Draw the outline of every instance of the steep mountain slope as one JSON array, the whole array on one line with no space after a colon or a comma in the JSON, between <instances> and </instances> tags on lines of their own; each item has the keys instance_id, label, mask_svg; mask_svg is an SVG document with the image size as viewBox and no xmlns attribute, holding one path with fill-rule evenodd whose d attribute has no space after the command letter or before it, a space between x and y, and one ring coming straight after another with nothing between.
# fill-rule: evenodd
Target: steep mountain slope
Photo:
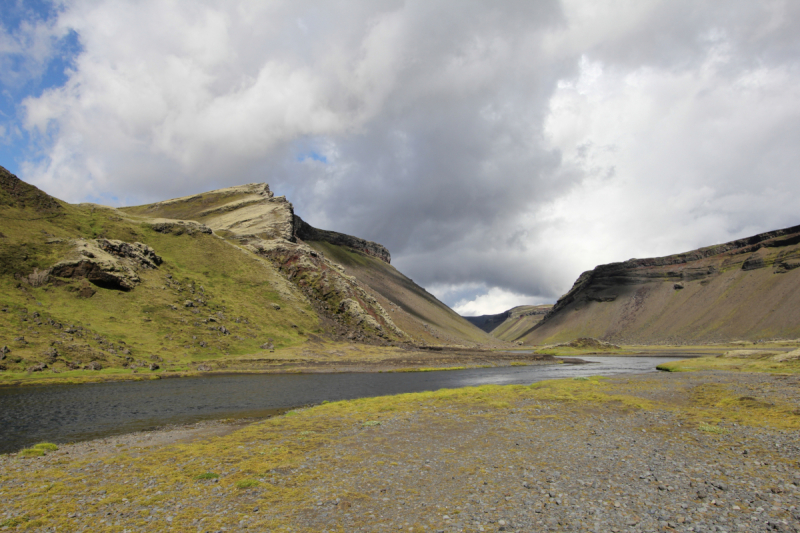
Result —
<instances>
[{"instance_id":1,"label":"steep mountain slope","mask_svg":"<svg viewBox=\"0 0 800 533\"><path fill-rule=\"evenodd\" d=\"M543 321L521 339L527 344L567 341L580 337L593 337L620 343L699 343L735 340L753 340L800 337L800 225L685 253L659 258L639 259L599 266L581 275L568 293L561 298Z\"/></svg>"},{"instance_id":2,"label":"steep mountain slope","mask_svg":"<svg viewBox=\"0 0 800 533\"><path fill-rule=\"evenodd\" d=\"M346 325L342 321L355 313L374 321L394 340L441 344L498 343L474 327L390 265L390 252L380 244L340 233L314 228L295 215L291 204L283 197L274 197L266 184L250 184L152 204L122 209L127 213L148 218L159 224L168 223L170 218L179 217L203 223L217 234L271 261L302 289L320 316L327 318L330 324ZM362 334L339 326L338 332L349 339L361 338Z\"/></svg>"},{"instance_id":3,"label":"steep mountain slope","mask_svg":"<svg viewBox=\"0 0 800 533\"><path fill-rule=\"evenodd\" d=\"M472 344L476 343L498 345L498 340L471 324L410 279L386 262L377 257L355 251L352 247L340 246L320 240L310 241L305 242L322 254L344 267L347 274L356 278L384 307L398 326L414 338L430 344Z\"/></svg>"},{"instance_id":4,"label":"steep mountain slope","mask_svg":"<svg viewBox=\"0 0 800 533\"><path fill-rule=\"evenodd\" d=\"M463 316L463 318L480 329L488 333L489 333L508 318L510 310L502 313L489 315L471 316Z\"/></svg>"},{"instance_id":5,"label":"steep mountain slope","mask_svg":"<svg viewBox=\"0 0 800 533\"><path fill-rule=\"evenodd\" d=\"M0 371L89 368L170 366L174 371L209 360L222 369L226 359L305 344L316 335L377 345L442 343L469 344L491 340L436 301L430 304L443 318L430 311L419 313L442 327L421 325L419 319L392 307L391 299L346 272L345 268L297 237L316 238L344 257L353 257L367 265L359 275L365 279L371 270L379 281L384 271L409 282L410 293L428 294L391 268L389 252L381 245L353 237L312 228L294 216L292 205L283 197L275 197L265 184L244 185L145 206L117 209L91 204L68 205L25 183L0 167Z\"/></svg>"},{"instance_id":6,"label":"steep mountain slope","mask_svg":"<svg viewBox=\"0 0 800 533\"><path fill-rule=\"evenodd\" d=\"M265 259L244 252L198 223L144 223L119 210L90 204L72 205L56 200L0 168L0 370L39 369L46 365L53 369L164 365L164 361L184 364L259 352L262 346L279 348L304 343L310 333L321 332L319 320L302 292Z\"/></svg>"},{"instance_id":7,"label":"steep mountain slope","mask_svg":"<svg viewBox=\"0 0 800 533\"><path fill-rule=\"evenodd\" d=\"M529 332L534 326L538 324L553 307L550 303L546 305L528 306L519 306L504 312L505 318L490 331L491 335L501 340L511 342L515 342Z\"/></svg>"}]
</instances>

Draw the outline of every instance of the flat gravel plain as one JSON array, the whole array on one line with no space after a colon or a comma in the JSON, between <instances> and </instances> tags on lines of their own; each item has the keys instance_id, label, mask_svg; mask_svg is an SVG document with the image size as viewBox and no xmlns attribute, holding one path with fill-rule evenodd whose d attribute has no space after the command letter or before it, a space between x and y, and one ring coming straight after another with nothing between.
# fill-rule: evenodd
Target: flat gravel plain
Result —
<instances>
[{"instance_id":1,"label":"flat gravel plain","mask_svg":"<svg viewBox=\"0 0 800 533\"><path fill-rule=\"evenodd\" d=\"M201 426L152 434L148 445L139 434L65 446L45 458L0 457L0 529L43 531L479 531L714 532L760 531L800 532L800 433L793 417L800 417L800 381L796 376L711 372L646 374L602 380L603 397L595 401L539 398L522 395L518 400L477 403L422 401L415 410L389 410L373 423L358 416L337 426L336 434L286 466L260 473L253 488L236 488L231 482L243 464L217 458L219 478L188 483L151 477L139 477L136 491L156 497L107 499L101 487L124 478L137 456L168 452L177 440L236 438L213 424L205 436ZM99 460L82 467L83 482L71 485L69 494L45 499L34 488L24 490L27 475L40 480L44 469L94 457ZM18 521L34 497L50 513ZM287 430L270 444L285 447L300 437ZM125 459L112 460L124 451Z\"/></svg>"}]
</instances>

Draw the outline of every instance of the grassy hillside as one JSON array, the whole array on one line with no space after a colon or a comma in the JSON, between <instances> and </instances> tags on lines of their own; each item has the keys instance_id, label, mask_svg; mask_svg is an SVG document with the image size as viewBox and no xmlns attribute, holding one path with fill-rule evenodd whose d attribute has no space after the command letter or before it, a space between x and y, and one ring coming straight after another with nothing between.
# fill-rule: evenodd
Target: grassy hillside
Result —
<instances>
[{"instance_id":1,"label":"grassy hillside","mask_svg":"<svg viewBox=\"0 0 800 533\"><path fill-rule=\"evenodd\" d=\"M317 241L310 241L306 243L344 267L347 273L369 288L375 297L384 307L398 326L414 338L426 343L438 344L482 343L498 345L498 341L471 324L392 266L376 258L325 242Z\"/></svg>"},{"instance_id":2,"label":"grassy hillside","mask_svg":"<svg viewBox=\"0 0 800 533\"><path fill-rule=\"evenodd\" d=\"M100 375L107 372L151 373L225 369L232 360L311 356L304 347L310 338L317 352L325 340L357 340L385 346L389 344L474 344L494 341L382 260L326 243L314 244L328 259L303 243L292 243L293 210L284 197L274 197L264 184L246 185L145 206L117 209L91 204L68 205L25 183L0 167L0 381L16 380L26 372L34 376L43 371L69 377L89 369Z\"/></svg>"},{"instance_id":3,"label":"grassy hillside","mask_svg":"<svg viewBox=\"0 0 800 533\"><path fill-rule=\"evenodd\" d=\"M28 213L3 209L0 215L4 237L0 243L4 271L0 279L0 315L1 343L11 350L1 363L10 371L26 369L38 363L47 363L51 369L64 370L94 362L106 368L159 363L162 368L178 369L197 362L262 351L259 346L271 341L277 349L305 342L307 333L319 332L318 318L299 293L267 262L247 253L212 235L163 235L123 217L115 210L86 205L65 207L58 217L19 223ZM142 281L134 290L124 291L100 287L81 279L55 279L38 287L13 276L45 268L70 253L70 238L95 237L135 240L149 245L165 260L157 270L139 272Z\"/></svg>"},{"instance_id":4,"label":"grassy hillside","mask_svg":"<svg viewBox=\"0 0 800 533\"><path fill-rule=\"evenodd\" d=\"M149 222L115 209L89 204L71 205L55 199L21 181L0 167L0 348L6 347L0 363L3 378L45 363L49 370L64 373L91 364L107 369L139 366L138 372L155 362L162 370L187 368L192 364L212 359L223 367L225 358L265 351L259 347L270 342L278 349L305 343L308 333L320 333L319 319L298 289L286 280L272 264L214 235L200 232L156 232ZM43 277L38 275L62 260L76 257L76 242L89 239L112 239L148 244L164 261L155 269L138 269L139 284L131 290L115 290L78 278Z\"/></svg>"}]
</instances>

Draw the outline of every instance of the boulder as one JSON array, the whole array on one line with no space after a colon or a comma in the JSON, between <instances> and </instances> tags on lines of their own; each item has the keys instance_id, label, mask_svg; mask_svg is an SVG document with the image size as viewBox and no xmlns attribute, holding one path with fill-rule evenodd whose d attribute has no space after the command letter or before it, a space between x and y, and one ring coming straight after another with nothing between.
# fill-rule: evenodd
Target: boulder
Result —
<instances>
[{"instance_id":1,"label":"boulder","mask_svg":"<svg viewBox=\"0 0 800 533\"><path fill-rule=\"evenodd\" d=\"M141 281L136 272L139 269L156 269L163 261L150 246L137 242L131 243L123 241L107 239L90 240L78 239L74 241L75 247L72 258L59 262L47 271L48 275L64 278L83 278L100 287L126 291L132 290ZM79 297L90 297L94 294L93 289L86 290L82 287L79 291Z\"/></svg>"}]
</instances>

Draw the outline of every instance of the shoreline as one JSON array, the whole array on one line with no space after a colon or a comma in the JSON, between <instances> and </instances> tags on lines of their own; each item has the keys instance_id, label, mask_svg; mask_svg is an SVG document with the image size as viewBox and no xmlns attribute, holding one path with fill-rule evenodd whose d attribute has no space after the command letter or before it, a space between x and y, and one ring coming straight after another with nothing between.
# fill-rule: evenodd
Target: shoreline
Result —
<instances>
[{"instance_id":1,"label":"shoreline","mask_svg":"<svg viewBox=\"0 0 800 533\"><path fill-rule=\"evenodd\" d=\"M717 527L739 531L790 530L800 516L800 480L795 467L800 457L800 415L791 414L800 407L800 376L703 370L699 372L628 374L608 378L564 379L527 385L487 386L329 403L291 411L273 418L237 424L220 421L106 438L67 446L43 457L0 456L0 491L7 505L0 526L32 530L55 527L73 531L221 530L372 531L386 528L419 531L524 531L563 530L708 531Z\"/></svg>"},{"instance_id":2,"label":"shoreline","mask_svg":"<svg viewBox=\"0 0 800 533\"><path fill-rule=\"evenodd\" d=\"M191 364L163 363L165 367L154 371L115 368L102 370L46 371L31 373L0 372L0 388L34 385L78 384L123 381L140 381L237 374L313 374L407 372L499 367L544 364L587 364L580 357L619 357L696 358L719 354L725 351L717 346L683 351L679 346L657 347L644 351L615 353L582 351L565 351L561 353L537 353L528 349L487 350L456 347L422 347L411 351L395 352L379 350L337 358L307 349L297 354L293 352L291 357L271 357L257 356L223 360L212 360L196 362ZM170 370L169 365L194 368ZM202 365L209 366L211 370L197 370Z\"/></svg>"},{"instance_id":3,"label":"shoreline","mask_svg":"<svg viewBox=\"0 0 800 533\"><path fill-rule=\"evenodd\" d=\"M531 365L574 364L586 364L575 356L556 356L540 354L518 354L511 352L499 352L479 351L467 352L459 350L452 355L433 352L417 354L412 358L388 358L380 360L343 359L339 360L252 360L244 359L227 362L213 370L191 370L171 371L167 369L145 372L137 372L121 369L110 369L106 371L79 370L70 372L0 375L0 388L36 385L77 384L119 381L140 381L238 374L322 374L357 373L420 372Z\"/></svg>"}]
</instances>

